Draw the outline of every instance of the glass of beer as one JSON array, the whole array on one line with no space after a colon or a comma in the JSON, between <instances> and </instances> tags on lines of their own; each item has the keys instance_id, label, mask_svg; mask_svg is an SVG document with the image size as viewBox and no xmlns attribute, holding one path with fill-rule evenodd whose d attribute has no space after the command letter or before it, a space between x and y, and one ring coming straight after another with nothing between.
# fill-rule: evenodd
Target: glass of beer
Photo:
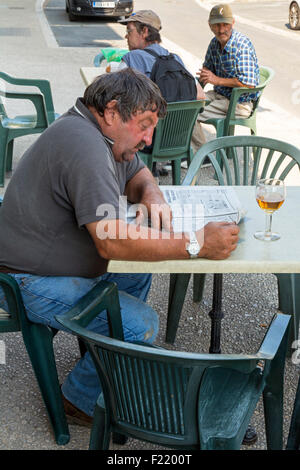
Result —
<instances>
[{"instance_id":1,"label":"glass of beer","mask_svg":"<svg viewBox=\"0 0 300 470\"><path fill-rule=\"evenodd\" d=\"M278 233L272 232L272 217L273 213L281 207L285 199L286 195L286 190L284 182L281 180L273 178L268 178L266 179L262 179L257 182L256 189L256 200L260 208L264 210L266 214L266 223L264 231L259 231L255 232L254 237L260 240L265 241L273 241L277 240L281 237Z\"/></svg>"}]
</instances>

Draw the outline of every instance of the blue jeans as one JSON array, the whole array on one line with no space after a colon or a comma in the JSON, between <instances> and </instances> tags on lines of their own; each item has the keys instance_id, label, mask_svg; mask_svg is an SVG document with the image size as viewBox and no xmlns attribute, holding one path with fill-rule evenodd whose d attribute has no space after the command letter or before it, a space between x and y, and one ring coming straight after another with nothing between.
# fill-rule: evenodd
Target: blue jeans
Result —
<instances>
[{"instance_id":1,"label":"blue jeans","mask_svg":"<svg viewBox=\"0 0 300 470\"><path fill-rule=\"evenodd\" d=\"M44 277L27 274L11 274L19 284L28 318L33 322L45 324L56 329L63 329L62 325L55 320L54 316L64 314L83 296L89 291L101 280L112 281L118 285L124 336L124 341L145 341L151 343L155 340L159 326L158 316L154 310L145 303L151 284L151 275L143 274L107 274L95 278L65 277ZM67 377L62 386L62 391L64 395L70 402L90 416L92 416L97 399L101 391L99 379L90 355L88 351L79 361ZM89 329L98 333L108 336L109 332L106 312L102 312L89 324ZM1 290L0 295L0 307L5 309L6 303Z\"/></svg>"}]
</instances>

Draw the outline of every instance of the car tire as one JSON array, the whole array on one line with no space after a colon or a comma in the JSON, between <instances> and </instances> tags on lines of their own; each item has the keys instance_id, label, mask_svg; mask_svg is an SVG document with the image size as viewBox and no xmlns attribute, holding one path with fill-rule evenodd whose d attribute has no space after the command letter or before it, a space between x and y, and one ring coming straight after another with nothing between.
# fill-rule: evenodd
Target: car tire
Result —
<instances>
[{"instance_id":1,"label":"car tire","mask_svg":"<svg viewBox=\"0 0 300 470\"><path fill-rule=\"evenodd\" d=\"M296 30L300 29L300 10L299 6L297 2L292 2L289 9L289 23L290 27L292 30Z\"/></svg>"},{"instance_id":2,"label":"car tire","mask_svg":"<svg viewBox=\"0 0 300 470\"><path fill-rule=\"evenodd\" d=\"M68 13L69 19L69 21L73 21L72 22L77 20L77 16L72 13L70 9L69 9Z\"/></svg>"}]
</instances>

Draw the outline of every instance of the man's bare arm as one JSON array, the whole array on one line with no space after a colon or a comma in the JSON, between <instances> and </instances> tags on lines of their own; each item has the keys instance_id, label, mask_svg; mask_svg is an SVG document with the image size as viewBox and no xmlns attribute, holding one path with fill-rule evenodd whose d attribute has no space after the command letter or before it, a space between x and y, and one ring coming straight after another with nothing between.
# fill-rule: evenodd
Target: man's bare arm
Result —
<instances>
[{"instance_id":1,"label":"man's bare arm","mask_svg":"<svg viewBox=\"0 0 300 470\"><path fill-rule=\"evenodd\" d=\"M86 226L94 242L100 256L106 259L156 261L172 259L187 259L189 256L186 250L186 246L189 241L188 235L162 232L158 230L133 224L128 224L121 220L108 220L104 219L100 221L91 223ZM201 247L199 257L214 259L226 259L237 246L239 229L236 224L230 224L222 222L208 223L204 228L195 233Z\"/></svg>"}]
</instances>

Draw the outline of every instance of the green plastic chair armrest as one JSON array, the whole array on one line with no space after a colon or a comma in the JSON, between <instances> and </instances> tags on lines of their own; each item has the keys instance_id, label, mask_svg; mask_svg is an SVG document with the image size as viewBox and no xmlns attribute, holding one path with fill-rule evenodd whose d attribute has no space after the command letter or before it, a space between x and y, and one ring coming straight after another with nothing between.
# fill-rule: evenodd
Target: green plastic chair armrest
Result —
<instances>
[{"instance_id":1,"label":"green plastic chair armrest","mask_svg":"<svg viewBox=\"0 0 300 470\"><path fill-rule=\"evenodd\" d=\"M11 84L21 86L33 86L38 88L44 96L47 113L53 112L54 117L54 108L51 90L50 81L43 79L34 79L16 78L9 75L3 72L0 72L0 78L1 78Z\"/></svg>"},{"instance_id":2,"label":"green plastic chair armrest","mask_svg":"<svg viewBox=\"0 0 300 470\"><path fill-rule=\"evenodd\" d=\"M10 99L16 99L27 100L32 102L36 110L37 116L36 127L48 127L48 116L43 95L38 93L18 92L4 92L0 91L0 96L6 97Z\"/></svg>"},{"instance_id":3,"label":"green plastic chair armrest","mask_svg":"<svg viewBox=\"0 0 300 470\"><path fill-rule=\"evenodd\" d=\"M111 336L120 340L123 341L123 331L119 300L118 290L115 284L103 281L101 281L83 297L77 303L70 311L65 314L62 323L60 316L56 316L57 321L70 328L74 332L80 334L82 328L85 328L102 310L107 310L107 317Z\"/></svg>"}]
</instances>

